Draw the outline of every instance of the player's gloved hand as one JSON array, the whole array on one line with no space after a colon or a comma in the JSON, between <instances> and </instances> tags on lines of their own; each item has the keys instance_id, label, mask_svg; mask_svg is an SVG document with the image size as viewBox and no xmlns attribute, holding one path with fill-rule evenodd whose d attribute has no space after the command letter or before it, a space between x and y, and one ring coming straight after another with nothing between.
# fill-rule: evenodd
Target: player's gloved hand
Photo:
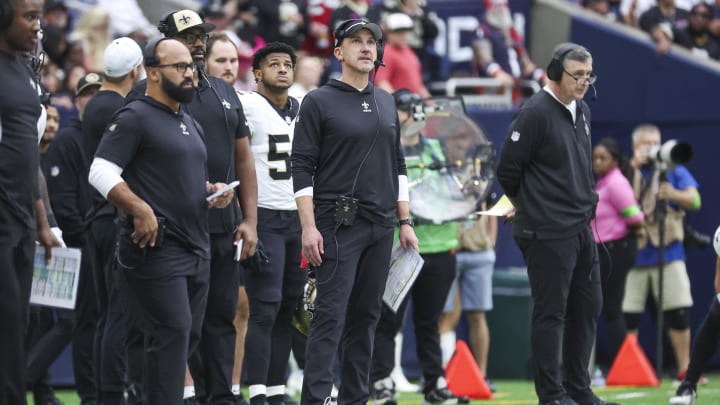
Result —
<instances>
[{"instance_id":1,"label":"player's gloved hand","mask_svg":"<svg viewBox=\"0 0 720 405\"><path fill-rule=\"evenodd\" d=\"M60 243L60 247L64 247L63 248L67 247L62 237L62 232L60 228L58 227L51 227L50 230Z\"/></svg>"},{"instance_id":2,"label":"player's gloved hand","mask_svg":"<svg viewBox=\"0 0 720 405\"><path fill-rule=\"evenodd\" d=\"M261 271L263 264L268 263L268 259L264 251L262 242L259 239L254 254L246 259L241 261L241 265L242 265L244 269L252 271Z\"/></svg>"}]
</instances>

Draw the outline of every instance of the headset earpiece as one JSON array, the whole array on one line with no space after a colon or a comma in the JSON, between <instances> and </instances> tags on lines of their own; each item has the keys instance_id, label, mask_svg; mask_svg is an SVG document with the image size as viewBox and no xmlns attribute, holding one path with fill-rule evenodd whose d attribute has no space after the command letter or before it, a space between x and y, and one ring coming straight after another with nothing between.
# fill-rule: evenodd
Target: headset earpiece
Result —
<instances>
[{"instance_id":1,"label":"headset earpiece","mask_svg":"<svg viewBox=\"0 0 720 405\"><path fill-rule=\"evenodd\" d=\"M11 25L13 17L13 8L10 0L0 0L0 30L5 30Z\"/></svg>"},{"instance_id":2,"label":"headset earpiece","mask_svg":"<svg viewBox=\"0 0 720 405\"><path fill-rule=\"evenodd\" d=\"M563 63L567 55L574 50L578 48L578 46L571 43L569 43L559 47L553 55L553 57L548 66L546 70L546 74L549 79L557 82L561 81L563 75L564 69Z\"/></svg>"},{"instance_id":3,"label":"headset earpiece","mask_svg":"<svg viewBox=\"0 0 720 405\"><path fill-rule=\"evenodd\" d=\"M383 63L384 49L385 44L384 42L384 38L383 38L376 40L377 54L376 61L374 62L376 71L380 66L385 66L384 61Z\"/></svg>"},{"instance_id":4,"label":"headset earpiece","mask_svg":"<svg viewBox=\"0 0 720 405\"><path fill-rule=\"evenodd\" d=\"M166 14L158 24L157 27L158 30L162 35L167 37L168 32L170 32L170 27L167 23L168 19L176 12L171 12L167 14Z\"/></svg>"}]
</instances>

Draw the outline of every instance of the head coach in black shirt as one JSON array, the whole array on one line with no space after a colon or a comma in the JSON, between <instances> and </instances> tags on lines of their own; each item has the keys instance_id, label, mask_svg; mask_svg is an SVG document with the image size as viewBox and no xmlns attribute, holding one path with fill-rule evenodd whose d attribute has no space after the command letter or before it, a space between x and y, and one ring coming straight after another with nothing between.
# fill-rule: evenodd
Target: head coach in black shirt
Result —
<instances>
[{"instance_id":1,"label":"head coach in black shirt","mask_svg":"<svg viewBox=\"0 0 720 405\"><path fill-rule=\"evenodd\" d=\"M4 82L3 89L0 93L0 264L0 322L3 326L0 330L0 405L26 404L24 378L25 366L24 333L27 325L28 313L36 238L46 249L46 259L50 259L50 247L60 245L59 241L52 235L38 186L39 167L38 126L41 110L38 88L39 84L24 59L22 53L31 51L37 47L43 0L5 0L0 3L0 75Z\"/></svg>"},{"instance_id":2,"label":"head coach in black shirt","mask_svg":"<svg viewBox=\"0 0 720 405\"><path fill-rule=\"evenodd\" d=\"M114 222L115 210L109 202L95 190L91 188L91 206L86 218L86 253L93 269L97 301L98 320L95 325L94 360L95 382L99 401L104 405L116 405L124 402L125 376L127 372L131 392L139 392L141 379L139 367L132 367L143 362L132 360L142 356L142 333L135 339L130 339L127 349L127 357L131 359L126 362L126 341L128 325L128 302L125 291L120 290L119 275L115 270L115 249L116 235ZM122 37L113 40L104 50L104 76L98 92L87 104L82 123L82 145L84 164L89 167L108 123L116 112L125 105L125 97L139 79L142 71L142 51L135 41L127 37ZM135 319L131 319L131 328L139 326Z\"/></svg>"},{"instance_id":3,"label":"head coach in black shirt","mask_svg":"<svg viewBox=\"0 0 720 405\"><path fill-rule=\"evenodd\" d=\"M549 84L526 102L511 123L502 150L497 172L499 183L517 210L512 214L514 238L526 261L534 304L531 328L531 341L535 387L541 404L571 404L591 405L605 404L591 391L588 365L595 338L596 321L602 306L601 284L597 249L590 226L598 198L594 190L591 153L590 112L583 98L596 79L590 52L579 44L565 43L557 46L547 70Z\"/></svg>"},{"instance_id":4,"label":"head coach in black shirt","mask_svg":"<svg viewBox=\"0 0 720 405\"><path fill-rule=\"evenodd\" d=\"M237 262L233 262L234 244L243 239L241 260L253 255L257 241L257 182L253 159L248 138L249 131L240 101L234 89L221 79L206 75L204 70L207 40L214 25L204 22L196 12L188 10L170 12L158 25L159 31L166 37L173 38L184 44L189 50L198 69L193 77L195 96L192 101L182 106L183 111L192 116L203 128L208 156L208 174L211 182L218 181L229 183L237 178L240 182L238 195L242 213L238 212L237 204L232 204L226 209L210 213L211 255L211 276L205 320L197 355L193 354L189 365L199 396L207 396L211 404L233 401L231 386L233 359L226 354L234 352L236 334L233 322L236 311L240 278ZM144 91L142 81L128 96L128 100L132 100Z\"/></svg>"},{"instance_id":5,"label":"head coach in black shirt","mask_svg":"<svg viewBox=\"0 0 720 405\"><path fill-rule=\"evenodd\" d=\"M393 96L369 83L369 74L381 64L382 32L378 26L363 20L346 20L336 29L334 55L341 63L342 73L339 80L333 80L305 97L296 121L291 158L294 191L302 228L303 252L310 263L316 267L317 286L316 313L309 332L301 404L311 405L322 404L331 394L333 371L338 345L342 345L339 404L364 404L369 398L369 373L375 329L381 313L381 302L389 267L394 228L400 218L400 245L417 250L417 242L409 216L407 176L400 140L398 119Z\"/></svg>"},{"instance_id":6,"label":"head coach in black shirt","mask_svg":"<svg viewBox=\"0 0 720 405\"><path fill-rule=\"evenodd\" d=\"M189 351L198 340L206 302L209 274L210 246L208 228L208 206L221 208L227 206L235 195L231 190L208 202L205 196L220 189L224 183L207 183L206 152L200 125L180 109L181 103L191 101L193 94L192 76L195 66L187 48L178 41L166 38L149 43L145 53L145 66L148 76L147 95L126 105L115 115L101 141L90 169L89 182L117 208L121 216L117 245L118 268L125 275L130 290L142 309L146 335L145 383L147 402L153 404L179 404L182 400L185 367Z\"/></svg>"}]
</instances>

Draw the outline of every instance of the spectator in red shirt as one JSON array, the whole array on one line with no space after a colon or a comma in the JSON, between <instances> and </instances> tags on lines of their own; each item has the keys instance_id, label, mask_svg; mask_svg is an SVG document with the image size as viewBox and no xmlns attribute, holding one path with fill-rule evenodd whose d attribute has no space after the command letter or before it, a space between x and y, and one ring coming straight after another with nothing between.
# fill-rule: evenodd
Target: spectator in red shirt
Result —
<instances>
[{"instance_id":1,"label":"spectator in red shirt","mask_svg":"<svg viewBox=\"0 0 720 405\"><path fill-rule=\"evenodd\" d=\"M430 94L422 80L422 67L419 59L409 44L409 36L413 26L413 20L405 13L394 13L387 16L384 21L386 40L383 59L385 67L378 70L375 80L377 86L391 93L398 89L405 88L419 95L423 98L429 98Z\"/></svg>"}]
</instances>

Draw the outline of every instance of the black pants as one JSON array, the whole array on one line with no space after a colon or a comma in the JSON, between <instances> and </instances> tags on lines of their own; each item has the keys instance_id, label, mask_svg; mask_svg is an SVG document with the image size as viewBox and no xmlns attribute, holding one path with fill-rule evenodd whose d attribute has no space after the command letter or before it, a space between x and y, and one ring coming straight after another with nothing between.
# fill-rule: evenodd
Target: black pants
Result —
<instances>
[{"instance_id":1,"label":"black pants","mask_svg":"<svg viewBox=\"0 0 720 405\"><path fill-rule=\"evenodd\" d=\"M99 400L103 401L103 405L115 405L106 403L111 397L123 392L125 388L127 325L128 319L128 304L125 290L120 288L119 279L119 274L116 270L115 250L116 246L116 233L113 217L107 216L95 219L90 224L86 240L86 247L87 255L91 258L94 274L98 312L98 321L95 329L94 346L94 365L95 377Z\"/></svg>"},{"instance_id":2,"label":"black pants","mask_svg":"<svg viewBox=\"0 0 720 405\"><path fill-rule=\"evenodd\" d=\"M602 245L597 245L600 261L600 266L602 281L603 305L602 312L607 321L609 337L611 359L614 359L624 341L627 331L624 315L622 311L622 304L625 288L625 282L627 274L634 264L637 247L637 241L634 234L630 234L618 240L606 242Z\"/></svg>"},{"instance_id":3,"label":"black pants","mask_svg":"<svg viewBox=\"0 0 720 405\"><path fill-rule=\"evenodd\" d=\"M413 318L415 329L417 354L423 374L425 384L424 392L430 391L435 387L438 378L444 376L439 338L439 322L449 290L455 277L456 258L454 253L445 252L434 254L423 254L424 264L410 291L395 314L387 305L383 305L381 318L377 327L370 380L372 382L388 377L394 368L395 362L395 336L402 328L406 310L411 296L413 304Z\"/></svg>"},{"instance_id":4,"label":"black pants","mask_svg":"<svg viewBox=\"0 0 720 405\"><path fill-rule=\"evenodd\" d=\"M73 367L77 393L83 403L97 399L97 392L94 373L94 343L95 331L98 320L98 309L94 278L94 270L93 261L86 248L86 234L63 236L68 247L78 248L82 250L81 263L75 309L74 314L73 343L72 347Z\"/></svg>"},{"instance_id":5,"label":"black pants","mask_svg":"<svg viewBox=\"0 0 720 405\"><path fill-rule=\"evenodd\" d=\"M226 234L211 234L211 246L210 277L207 301L202 328L202 335L197 350L191 353L191 359L189 365L197 391L204 394L207 398L209 404L234 404L234 397L231 391L231 381L234 359L233 354L235 350L236 330L233 323L236 312L240 279L238 264L232 260L235 248L233 244L234 236L231 232Z\"/></svg>"},{"instance_id":6,"label":"black pants","mask_svg":"<svg viewBox=\"0 0 720 405\"><path fill-rule=\"evenodd\" d=\"M333 225L319 228L324 240L324 253L322 265L316 270L317 285L316 311L308 336L301 404L306 405L322 405L331 392L336 354L340 343L341 381L338 404L365 404L369 397L369 384L368 380L376 326L381 313L382 297L389 268L390 253L392 248L393 228L371 223L358 217L353 226L340 228L333 236Z\"/></svg>"},{"instance_id":7,"label":"black pants","mask_svg":"<svg viewBox=\"0 0 720 405\"><path fill-rule=\"evenodd\" d=\"M685 380L696 385L708 361L715 353L720 337L720 304L717 297L714 297L711 304L708 312L700 327L697 332L691 354L690 362Z\"/></svg>"},{"instance_id":8,"label":"black pants","mask_svg":"<svg viewBox=\"0 0 720 405\"><path fill-rule=\"evenodd\" d=\"M32 389L34 404L42 404L54 398L54 392L52 388L49 384L50 377L47 369L57 356L54 356L46 365L40 364L41 359L33 360L33 349L37 347L38 343L45 344L47 343L41 343L51 330L57 326L58 320L56 315L57 310L53 308L44 306L35 306L31 305L29 322L26 337L26 353L27 361L26 380L28 389ZM59 354L72 339L72 331L74 319L70 319L73 321L67 326L63 326L62 328L66 337L63 345L57 349ZM72 311L68 310L63 310L72 316Z\"/></svg>"},{"instance_id":9,"label":"black pants","mask_svg":"<svg viewBox=\"0 0 720 405\"><path fill-rule=\"evenodd\" d=\"M267 257L267 262L261 264L260 268L243 268L243 277L248 295L250 309L245 347L245 367L248 385L283 386L290 352L292 333L291 320L305 283L305 273L299 268L302 248L301 229L297 211L286 211L258 208L258 234Z\"/></svg>"},{"instance_id":10,"label":"black pants","mask_svg":"<svg viewBox=\"0 0 720 405\"><path fill-rule=\"evenodd\" d=\"M596 322L602 306L601 284L597 249L589 227L577 235L566 239L546 240L515 238L527 264L534 305L532 318L531 335L535 389L541 403L549 402L568 395L578 402L586 402L592 398L588 368L589 360L596 332Z\"/></svg>"},{"instance_id":11,"label":"black pants","mask_svg":"<svg viewBox=\"0 0 720 405\"><path fill-rule=\"evenodd\" d=\"M49 368L71 342L73 338L73 332L75 325L75 315L73 311L68 309L60 309L40 306L31 308L30 324L28 330L28 343L27 360L26 381L34 390L35 384L42 384L48 373Z\"/></svg>"},{"instance_id":12,"label":"black pants","mask_svg":"<svg viewBox=\"0 0 720 405\"><path fill-rule=\"evenodd\" d=\"M118 265L126 277L131 300L135 300L142 312L145 337L145 378L143 386L144 403L150 405L170 404L174 405L182 403L185 371L189 353L193 351L199 340L206 302L209 276L209 261L200 257L181 246L171 239L166 239L164 247L140 249L137 245L133 244L128 232L120 232L118 239Z\"/></svg>"},{"instance_id":13,"label":"black pants","mask_svg":"<svg viewBox=\"0 0 720 405\"><path fill-rule=\"evenodd\" d=\"M24 345L24 341L29 315L28 311L32 277L36 235L35 230L21 224L11 216L9 207L3 204L0 208L0 281L0 330L0 405L25 405L26 401L24 378L26 365Z\"/></svg>"}]
</instances>

